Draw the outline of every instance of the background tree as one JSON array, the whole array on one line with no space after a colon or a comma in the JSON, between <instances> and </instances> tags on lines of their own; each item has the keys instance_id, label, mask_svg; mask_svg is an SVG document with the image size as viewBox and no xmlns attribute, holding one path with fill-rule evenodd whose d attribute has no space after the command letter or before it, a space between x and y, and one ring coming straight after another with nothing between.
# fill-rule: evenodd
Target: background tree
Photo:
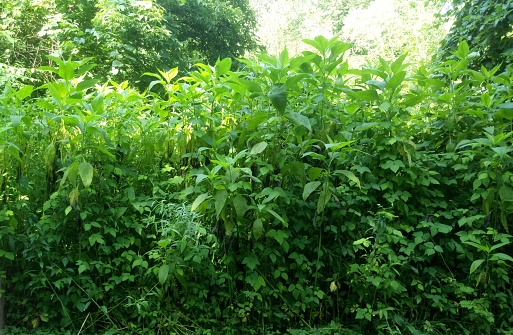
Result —
<instances>
[{"instance_id":1,"label":"background tree","mask_svg":"<svg viewBox=\"0 0 513 335\"><path fill-rule=\"evenodd\" d=\"M460 41L466 41L474 52L469 60L471 66L480 68L481 64L489 67L493 67L500 63L510 62L513 58L513 2L506 0L490 0L486 1L480 0L453 0L452 6L447 6L447 10L445 14L446 18L455 18L454 23L449 33L444 40L442 46L439 51L439 58L443 58L448 57L457 46Z\"/></svg>"},{"instance_id":2,"label":"background tree","mask_svg":"<svg viewBox=\"0 0 513 335\"><path fill-rule=\"evenodd\" d=\"M165 10L166 28L173 33L173 37L183 45L183 51L188 55L181 61L193 61L198 60L213 63L219 58L229 57L233 58L243 56L246 50L254 50L257 46L254 35L256 20L254 12L250 6L248 0L209 0L197 1L159 0L158 2Z\"/></svg>"},{"instance_id":3,"label":"background tree","mask_svg":"<svg viewBox=\"0 0 513 335\"><path fill-rule=\"evenodd\" d=\"M349 14L352 10L365 9L369 7L373 0L341 0L337 1L323 0L318 0L319 6L323 10L324 14L324 18L330 21L334 32L340 32L344 25L344 20Z\"/></svg>"},{"instance_id":4,"label":"background tree","mask_svg":"<svg viewBox=\"0 0 513 335\"><path fill-rule=\"evenodd\" d=\"M71 56L76 59L92 57L97 65L93 71L95 77L108 77L118 81L129 80L134 83L141 80L141 74L147 71L154 71L158 68L166 70L178 66L183 70L189 69L191 65L199 61L214 62L217 58L242 56L246 50L250 50L256 47L254 36L255 16L246 0L201 1L177 0L144 1L126 0L115 0L75 1L63 0L53 1L45 0L36 2L25 0L2 2L1 15L4 19L1 24L0 45L7 51L0 58L5 73L10 73L12 77L21 77L17 69L33 69L45 64L47 54L60 54L66 58Z\"/></svg>"},{"instance_id":5,"label":"background tree","mask_svg":"<svg viewBox=\"0 0 513 335\"><path fill-rule=\"evenodd\" d=\"M340 30L334 32L343 39L353 44L352 54L350 59L355 66L370 62L376 62L378 58L393 59L404 53L409 53L408 62L416 64L427 63L437 49L440 41L444 37L448 30L445 25L435 26L436 18L440 10L440 5L435 2L428 2L417 0L380 0L371 2L365 7L356 7L349 10L340 26Z\"/></svg>"},{"instance_id":6,"label":"background tree","mask_svg":"<svg viewBox=\"0 0 513 335\"><path fill-rule=\"evenodd\" d=\"M260 41L265 47L269 54L277 54L286 48L292 56L304 50L304 45L301 40L307 38L311 39L319 35L328 37L332 35L331 20L327 20L326 7L320 6L320 3L315 0L272 0L268 1L250 0L251 5L256 12L258 24L257 35Z\"/></svg>"}]
</instances>

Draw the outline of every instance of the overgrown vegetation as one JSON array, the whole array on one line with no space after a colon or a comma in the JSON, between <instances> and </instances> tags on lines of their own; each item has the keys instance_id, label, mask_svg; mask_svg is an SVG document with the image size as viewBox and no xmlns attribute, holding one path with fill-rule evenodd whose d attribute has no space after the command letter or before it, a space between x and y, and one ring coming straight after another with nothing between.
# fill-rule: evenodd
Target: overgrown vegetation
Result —
<instances>
[{"instance_id":1,"label":"overgrown vegetation","mask_svg":"<svg viewBox=\"0 0 513 335\"><path fill-rule=\"evenodd\" d=\"M92 61L74 61L51 57L52 67L43 68L57 78L37 87L6 88L1 96L0 179L1 201L0 275L9 326L76 333L289 334L510 334L512 325L511 240L510 230L513 211L512 137L513 103L513 67L468 69L468 44L460 43L453 60L408 74L404 55L393 61L381 60L377 66L351 70L343 57L351 45L319 37L305 42L315 49L290 59L286 51L275 57L262 55L253 60L240 60L245 68L231 72L232 60L225 58L211 66L200 64L187 77L177 78L178 69L145 74L153 80L144 94L132 89L127 82L96 83L86 77Z\"/></svg>"},{"instance_id":2,"label":"overgrown vegetation","mask_svg":"<svg viewBox=\"0 0 513 335\"><path fill-rule=\"evenodd\" d=\"M177 66L185 73L197 62L213 63L219 58L244 56L244 52L256 49L254 30L256 23L254 14L246 0L160 0L156 1L116 0L90 0L86 1L52 0L31 1L27 0L14 0L0 2L0 48L4 51L0 57L0 74L6 79L0 78L0 88L7 79L18 78L26 84L40 84L53 76L43 76L41 72L34 73L36 68L49 64L46 58L47 54L76 59L95 57L96 68L91 69L94 78L103 80L112 79L119 82L129 80L132 86L144 91L149 83L139 76L146 71L168 70Z\"/></svg>"}]
</instances>

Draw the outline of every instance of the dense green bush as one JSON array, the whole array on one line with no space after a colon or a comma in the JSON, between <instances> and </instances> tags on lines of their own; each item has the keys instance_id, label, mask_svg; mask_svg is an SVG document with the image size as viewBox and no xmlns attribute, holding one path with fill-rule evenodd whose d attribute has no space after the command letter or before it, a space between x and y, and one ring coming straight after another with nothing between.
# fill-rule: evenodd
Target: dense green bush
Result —
<instances>
[{"instance_id":1,"label":"dense green bush","mask_svg":"<svg viewBox=\"0 0 513 335\"><path fill-rule=\"evenodd\" d=\"M350 70L343 56L351 45L319 37L305 42L315 49L290 59L286 51L277 57L262 55L253 60L241 60L244 69L232 73L230 59L219 60L212 66L201 64L186 77L177 79L177 69L146 75L155 80L144 94L130 88L127 82L102 84L85 79L90 63L53 59L56 68L45 68L61 78L39 87L7 88L1 96L1 177L0 244L1 269L9 325L91 333L241 333L400 334L473 334L508 333L512 323L511 244L510 228L513 210L512 138L513 101L513 69L467 69L469 49L463 42L455 53L457 59L409 74L404 55L392 62L382 60L378 66Z\"/></svg>"}]
</instances>

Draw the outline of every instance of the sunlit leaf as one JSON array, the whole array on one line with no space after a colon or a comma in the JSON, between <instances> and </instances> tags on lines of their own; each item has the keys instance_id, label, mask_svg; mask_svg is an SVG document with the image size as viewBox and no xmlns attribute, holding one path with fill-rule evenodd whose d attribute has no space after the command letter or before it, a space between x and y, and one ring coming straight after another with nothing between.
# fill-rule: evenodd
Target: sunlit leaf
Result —
<instances>
[{"instance_id":1,"label":"sunlit leaf","mask_svg":"<svg viewBox=\"0 0 513 335\"><path fill-rule=\"evenodd\" d=\"M191 206L191 211L195 211L205 200L211 197L208 193L203 193L196 198Z\"/></svg>"},{"instance_id":2,"label":"sunlit leaf","mask_svg":"<svg viewBox=\"0 0 513 335\"><path fill-rule=\"evenodd\" d=\"M260 142L256 144L251 148L250 154L255 155L255 154L259 154L265 150L268 144L267 142Z\"/></svg>"},{"instance_id":3,"label":"sunlit leaf","mask_svg":"<svg viewBox=\"0 0 513 335\"><path fill-rule=\"evenodd\" d=\"M85 188L87 188L91 185L93 177L93 166L89 163L85 161L81 162L78 167L78 172L81 178L83 184Z\"/></svg>"},{"instance_id":4,"label":"sunlit leaf","mask_svg":"<svg viewBox=\"0 0 513 335\"><path fill-rule=\"evenodd\" d=\"M470 270L470 274L471 274L476 271L476 269L486 260L482 259L477 259L479 260L475 260L471 265Z\"/></svg>"}]
</instances>

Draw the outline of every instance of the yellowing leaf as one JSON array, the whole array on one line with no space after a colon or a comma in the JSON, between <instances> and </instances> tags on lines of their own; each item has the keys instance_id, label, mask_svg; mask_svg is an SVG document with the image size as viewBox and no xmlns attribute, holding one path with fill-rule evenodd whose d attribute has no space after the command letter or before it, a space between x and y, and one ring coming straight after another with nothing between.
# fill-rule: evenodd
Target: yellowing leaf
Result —
<instances>
[{"instance_id":1,"label":"yellowing leaf","mask_svg":"<svg viewBox=\"0 0 513 335\"><path fill-rule=\"evenodd\" d=\"M85 188L87 188L91 185L93 177L93 166L89 163L84 161L78 165L78 172L81 178L83 184Z\"/></svg>"}]
</instances>

